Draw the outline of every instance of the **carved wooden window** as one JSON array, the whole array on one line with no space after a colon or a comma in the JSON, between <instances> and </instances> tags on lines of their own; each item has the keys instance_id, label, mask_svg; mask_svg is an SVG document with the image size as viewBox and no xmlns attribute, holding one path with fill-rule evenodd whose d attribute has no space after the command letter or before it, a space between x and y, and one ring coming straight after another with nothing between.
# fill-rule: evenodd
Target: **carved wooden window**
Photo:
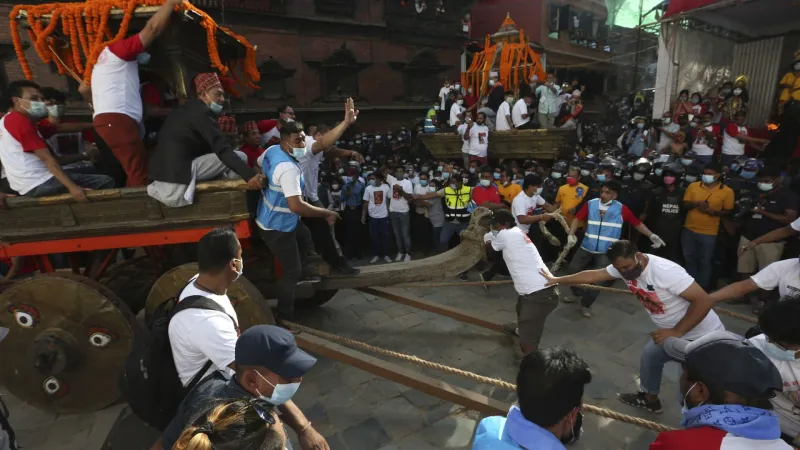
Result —
<instances>
[{"instance_id":1,"label":"carved wooden window","mask_svg":"<svg viewBox=\"0 0 800 450\"><path fill-rule=\"evenodd\" d=\"M285 70L279 62L271 57L259 67L261 78L259 85L261 88L256 94L258 98L269 100L283 99L287 97L286 92L285 80L289 72Z\"/></svg>"},{"instance_id":2,"label":"carved wooden window","mask_svg":"<svg viewBox=\"0 0 800 450\"><path fill-rule=\"evenodd\" d=\"M412 59L405 70L406 74L406 95L409 101L414 102L431 102L437 97L439 88L439 82L437 75L440 70L440 66L434 50L430 49L425 49L418 52Z\"/></svg>"},{"instance_id":3,"label":"carved wooden window","mask_svg":"<svg viewBox=\"0 0 800 450\"><path fill-rule=\"evenodd\" d=\"M316 15L343 17L353 17L355 8L355 0L315 0L315 11Z\"/></svg>"},{"instance_id":4,"label":"carved wooden window","mask_svg":"<svg viewBox=\"0 0 800 450\"><path fill-rule=\"evenodd\" d=\"M349 97L358 97L358 74L359 66L352 52L343 46L339 49L335 50L321 65L321 76L323 97L325 101L339 101L344 100Z\"/></svg>"}]
</instances>

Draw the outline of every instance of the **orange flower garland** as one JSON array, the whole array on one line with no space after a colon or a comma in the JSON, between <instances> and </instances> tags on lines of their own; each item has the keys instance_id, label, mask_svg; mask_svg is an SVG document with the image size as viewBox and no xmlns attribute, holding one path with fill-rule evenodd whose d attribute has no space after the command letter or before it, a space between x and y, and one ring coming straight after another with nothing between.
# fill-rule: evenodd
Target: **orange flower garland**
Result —
<instances>
[{"instance_id":1,"label":"orange flower garland","mask_svg":"<svg viewBox=\"0 0 800 450\"><path fill-rule=\"evenodd\" d=\"M27 79L33 79L33 74L24 53L17 20L23 10L26 14L29 36L38 55L46 63L54 62L62 75L66 68L82 73L84 81L90 82L92 70L101 52L109 45L126 37L128 33L128 28L137 6L159 6L164 0L88 0L84 3L54 3L38 5L15 5L10 14L10 26L14 48L23 73ZM260 74L255 62L255 49L245 38L217 25L215 21L203 11L185 1L183 5L175 10L185 9L193 12L201 18L200 23L206 31L209 58L212 67L216 69L224 76L231 71L222 61L219 54L216 36L218 30L226 32L246 48L246 55L242 69L246 76L245 83L236 82L258 89L254 82L260 81ZM108 25L109 17L112 9L122 9L124 13L118 32L114 36ZM59 43L53 35L60 19L63 37L70 47L67 51L58 53L58 57L53 57ZM49 20L43 16L50 14Z\"/></svg>"}]
</instances>

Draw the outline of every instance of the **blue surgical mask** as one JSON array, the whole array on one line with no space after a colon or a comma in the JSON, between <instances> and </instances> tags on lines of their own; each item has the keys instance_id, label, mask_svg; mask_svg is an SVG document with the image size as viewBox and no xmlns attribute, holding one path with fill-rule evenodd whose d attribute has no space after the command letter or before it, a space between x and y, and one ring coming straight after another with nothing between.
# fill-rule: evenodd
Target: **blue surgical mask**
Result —
<instances>
[{"instance_id":1,"label":"blue surgical mask","mask_svg":"<svg viewBox=\"0 0 800 450\"><path fill-rule=\"evenodd\" d=\"M493 177L495 180L499 180L501 178L501 174L497 173L495 173L494 172Z\"/></svg>"},{"instance_id":2,"label":"blue surgical mask","mask_svg":"<svg viewBox=\"0 0 800 450\"><path fill-rule=\"evenodd\" d=\"M369 180L368 183L370 186L374 186L376 185L376 181L374 180Z\"/></svg>"},{"instance_id":3,"label":"blue surgical mask","mask_svg":"<svg viewBox=\"0 0 800 450\"><path fill-rule=\"evenodd\" d=\"M775 359L781 361L796 361L797 359L796 354L798 350L784 349L775 344L771 342L767 342L763 350L766 355L770 358Z\"/></svg>"},{"instance_id":4,"label":"blue surgical mask","mask_svg":"<svg viewBox=\"0 0 800 450\"><path fill-rule=\"evenodd\" d=\"M279 384L275 385L271 383L262 375L256 371L256 372L260 377L274 388L271 397L266 397L256 390L260 399L276 406L282 405L291 399L299 389L300 385L300 382L295 383Z\"/></svg>"},{"instance_id":5,"label":"blue surgical mask","mask_svg":"<svg viewBox=\"0 0 800 450\"><path fill-rule=\"evenodd\" d=\"M604 174L598 174L597 176L597 180L601 182L602 182L606 181L606 175Z\"/></svg>"},{"instance_id":6,"label":"blue surgical mask","mask_svg":"<svg viewBox=\"0 0 800 450\"><path fill-rule=\"evenodd\" d=\"M712 175L704 175L706 174L702 175L702 179L703 183L707 184L711 184L715 182L715 177Z\"/></svg>"},{"instance_id":7,"label":"blue surgical mask","mask_svg":"<svg viewBox=\"0 0 800 450\"><path fill-rule=\"evenodd\" d=\"M644 123L637 123L637 128L639 129L643 129L644 127Z\"/></svg>"},{"instance_id":8,"label":"blue surgical mask","mask_svg":"<svg viewBox=\"0 0 800 450\"><path fill-rule=\"evenodd\" d=\"M25 109L28 114L33 118L40 119L46 117L48 113L47 105L42 101L35 101L25 100L29 103L29 107Z\"/></svg>"},{"instance_id":9,"label":"blue surgical mask","mask_svg":"<svg viewBox=\"0 0 800 450\"><path fill-rule=\"evenodd\" d=\"M688 166L692 164L693 160L691 159L681 159L681 164L685 166Z\"/></svg>"},{"instance_id":10,"label":"blue surgical mask","mask_svg":"<svg viewBox=\"0 0 800 450\"><path fill-rule=\"evenodd\" d=\"M451 174L447 172L443 172L442 174L442 178L445 179L445 180L450 178Z\"/></svg>"},{"instance_id":11,"label":"blue surgical mask","mask_svg":"<svg viewBox=\"0 0 800 450\"><path fill-rule=\"evenodd\" d=\"M140 52L136 57L137 63L140 65L146 65L150 62L151 56L151 54L147 52Z\"/></svg>"},{"instance_id":12,"label":"blue surgical mask","mask_svg":"<svg viewBox=\"0 0 800 450\"><path fill-rule=\"evenodd\" d=\"M752 179L756 177L757 172L747 171L743 170L740 174L741 178L746 179Z\"/></svg>"},{"instance_id":13,"label":"blue surgical mask","mask_svg":"<svg viewBox=\"0 0 800 450\"><path fill-rule=\"evenodd\" d=\"M663 173L663 169L659 169L661 168L654 170L656 176L661 176Z\"/></svg>"},{"instance_id":14,"label":"blue surgical mask","mask_svg":"<svg viewBox=\"0 0 800 450\"><path fill-rule=\"evenodd\" d=\"M220 114L223 110L223 106L213 101L208 105L210 110L216 115Z\"/></svg>"},{"instance_id":15,"label":"blue surgical mask","mask_svg":"<svg viewBox=\"0 0 800 450\"><path fill-rule=\"evenodd\" d=\"M429 181L427 180L420 180L419 182L420 186L425 187L427 187L429 183Z\"/></svg>"}]
</instances>

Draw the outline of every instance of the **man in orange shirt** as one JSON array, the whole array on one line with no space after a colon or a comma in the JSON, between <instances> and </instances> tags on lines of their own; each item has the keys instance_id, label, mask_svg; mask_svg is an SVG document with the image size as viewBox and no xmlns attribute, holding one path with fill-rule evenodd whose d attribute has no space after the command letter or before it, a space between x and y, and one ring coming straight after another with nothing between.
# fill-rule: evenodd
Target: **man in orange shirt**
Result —
<instances>
[{"instance_id":1,"label":"man in orange shirt","mask_svg":"<svg viewBox=\"0 0 800 450\"><path fill-rule=\"evenodd\" d=\"M561 213L570 225L575 217L577 207L583 200L588 191L588 187L580 182L580 168L571 165L568 170L566 179L567 183L559 187L557 193L555 201L556 206L561 208Z\"/></svg>"},{"instance_id":2,"label":"man in orange shirt","mask_svg":"<svg viewBox=\"0 0 800 450\"><path fill-rule=\"evenodd\" d=\"M734 206L734 193L732 189L722 184L720 177L722 169L718 163L710 163L704 168L702 180L689 185L684 195L684 205L688 211L682 234L682 245L685 262L685 269L706 290L710 289L712 263L718 234L720 226L720 218L732 214Z\"/></svg>"},{"instance_id":3,"label":"man in orange shirt","mask_svg":"<svg viewBox=\"0 0 800 450\"><path fill-rule=\"evenodd\" d=\"M512 179L512 172L507 169L502 171L501 176L497 185L498 191L501 197L502 202L509 207L510 207L514 198L522 192L522 188L520 184L514 183Z\"/></svg>"}]
</instances>

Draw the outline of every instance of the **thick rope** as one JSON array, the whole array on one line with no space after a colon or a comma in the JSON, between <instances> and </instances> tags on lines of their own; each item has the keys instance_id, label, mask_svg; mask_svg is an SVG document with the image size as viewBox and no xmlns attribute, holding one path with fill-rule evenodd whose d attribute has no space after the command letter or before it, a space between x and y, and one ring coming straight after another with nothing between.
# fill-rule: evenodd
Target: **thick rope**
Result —
<instances>
[{"instance_id":1,"label":"thick rope","mask_svg":"<svg viewBox=\"0 0 800 450\"><path fill-rule=\"evenodd\" d=\"M409 362L419 366L425 367L444 372L459 375L486 384L492 385L510 390L516 391L516 385L502 380L488 377L467 371L421 359L413 355L409 355L389 350L337 335L325 332L288 321L281 321L282 325L286 326L295 331L301 331L331 341L337 342L345 345ZM581 408L587 412L607 418L632 424L658 432L674 431L674 428L655 422L627 415L611 410L584 403Z\"/></svg>"},{"instance_id":2,"label":"thick rope","mask_svg":"<svg viewBox=\"0 0 800 450\"><path fill-rule=\"evenodd\" d=\"M433 283L405 284L403 285L389 286L390 287L416 288L462 286L486 286L510 284L513 283L513 280L499 280L501 281L478 282L455 282ZM740 313L723 308L713 307L715 312L758 325L758 319L749 315ZM634 295L628 290L588 284L578 284L571 286L584 289L588 289L611 293Z\"/></svg>"}]
</instances>

